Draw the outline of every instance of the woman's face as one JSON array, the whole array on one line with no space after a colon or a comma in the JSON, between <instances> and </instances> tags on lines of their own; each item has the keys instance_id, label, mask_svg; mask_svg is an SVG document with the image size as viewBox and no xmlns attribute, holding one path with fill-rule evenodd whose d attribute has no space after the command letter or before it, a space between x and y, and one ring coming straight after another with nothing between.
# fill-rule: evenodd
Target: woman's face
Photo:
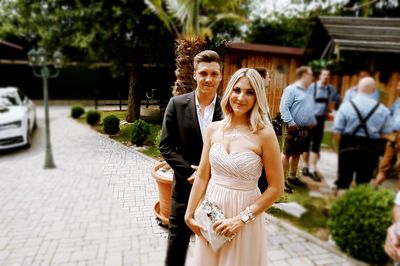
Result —
<instances>
[{"instance_id":1,"label":"woman's face","mask_svg":"<svg viewBox=\"0 0 400 266\"><path fill-rule=\"evenodd\" d=\"M256 94L254 90L251 86L249 79L246 77L241 77L234 86L230 96L229 98L229 102L232 109L235 114L246 114L250 111L251 111L255 103L256 99Z\"/></svg>"}]
</instances>

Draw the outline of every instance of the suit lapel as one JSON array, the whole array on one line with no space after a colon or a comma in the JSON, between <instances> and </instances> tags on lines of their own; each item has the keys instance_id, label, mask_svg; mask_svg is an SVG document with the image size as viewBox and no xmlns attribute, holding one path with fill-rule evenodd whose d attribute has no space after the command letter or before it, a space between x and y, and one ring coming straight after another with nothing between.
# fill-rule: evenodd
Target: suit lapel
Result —
<instances>
[{"instance_id":1,"label":"suit lapel","mask_svg":"<svg viewBox=\"0 0 400 266\"><path fill-rule=\"evenodd\" d=\"M195 91L189 93L187 99L186 98L187 103L187 107L189 112L190 120L192 121L193 127L195 130L197 137L202 141L201 131L200 128L199 124L198 119L196 108L195 99Z\"/></svg>"},{"instance_id":2,"label":"suit lapel","mask_svg":"<svg viewBox=\"0 0 400 266\"><path fill-rule=\"evenodd\" d=\"M220 100L221 102L220 96L217 96L216 103L215 102L215 107L212 121L214 122L215 121L219 121L223 119L223 114L222 109L220 105Z\"/></svg>"}]
</instances>

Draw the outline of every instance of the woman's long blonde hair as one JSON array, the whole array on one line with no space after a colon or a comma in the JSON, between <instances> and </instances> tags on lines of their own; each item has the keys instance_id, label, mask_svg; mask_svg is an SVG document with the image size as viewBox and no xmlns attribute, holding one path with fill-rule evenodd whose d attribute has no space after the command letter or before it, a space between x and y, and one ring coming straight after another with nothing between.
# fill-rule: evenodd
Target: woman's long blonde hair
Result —
<instances>
[{"instance_id":1,"label":"woman's long blonde hair","mask_svg":"<svg viewBox=\"0 0 400 266\"><path fill-rule=\"evenodd\" d=\"M255 92L256 100L252 109L249 116L248 121L251 131L254 132L267 126L271 126L271 122L269 118L269 109L266 96L265 89L264 81L260 75L255 69L247 68L241 68L234 73L230 79L221 101L221 107L225 117L224 121L225 127L229 126L231 122L233 110L229 102L229 99L232 93L234 87L240 78L247 77L249 81L251 86Z\"/></svg>"}]
</instances>

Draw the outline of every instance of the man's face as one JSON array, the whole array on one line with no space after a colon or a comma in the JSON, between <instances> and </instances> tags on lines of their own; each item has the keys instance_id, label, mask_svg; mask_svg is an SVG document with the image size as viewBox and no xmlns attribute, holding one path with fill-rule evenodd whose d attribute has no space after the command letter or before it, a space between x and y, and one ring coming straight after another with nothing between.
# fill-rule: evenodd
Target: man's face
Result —
<instances>
[{"instance_id":1,"label":"man's face","mask_svg":"<svg viewBox=\"0 0 400 266\"><path fill-rule=\"evenodd\" d=\"M322 71L319 76L319 79L320 83L324 84L324 85L328 84L330 77L330 71L326 70L322 70Z\"/></svg>"},{"instance_id":2,"label":"man's face","mask_svg":"<svg viewBox=\"0 0 400 266\"><path fill-rule=\"evenodd\" d=\"M217 62L200 62L195 69L193 77L196 80L198 92L201 94L210 94L214 95L218 88L219 84L222 79L221 71L220 66Z\"/></svg>"}]
</instances>

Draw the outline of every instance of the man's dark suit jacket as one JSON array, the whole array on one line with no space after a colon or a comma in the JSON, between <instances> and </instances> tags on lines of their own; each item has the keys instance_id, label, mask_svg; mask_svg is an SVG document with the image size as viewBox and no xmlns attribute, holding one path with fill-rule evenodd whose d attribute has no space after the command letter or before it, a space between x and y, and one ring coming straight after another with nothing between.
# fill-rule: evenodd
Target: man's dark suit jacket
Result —
<instances>
[{"instance_id":1,"label":"man's dark suit jacket","mask_svg":"<svg viewBox=\"0 0 400 266\"><path fill-rule=\"evenodd\" d=\"M167 162L174 169L174 176L172 196L172 204L176 204L170 211L185 212L187 203L192 185L187 180L195 171L190 165L199 165L203 146L203 142L197 116L195 100L195 90L193 92L171 98L169 102L165 113L162 130L162 135L160 143L160 150L162 155ZM212 121L217 121L222 120L223 114L220 105L220 97L217 97Z\"/></svg>"}]
</instances>

